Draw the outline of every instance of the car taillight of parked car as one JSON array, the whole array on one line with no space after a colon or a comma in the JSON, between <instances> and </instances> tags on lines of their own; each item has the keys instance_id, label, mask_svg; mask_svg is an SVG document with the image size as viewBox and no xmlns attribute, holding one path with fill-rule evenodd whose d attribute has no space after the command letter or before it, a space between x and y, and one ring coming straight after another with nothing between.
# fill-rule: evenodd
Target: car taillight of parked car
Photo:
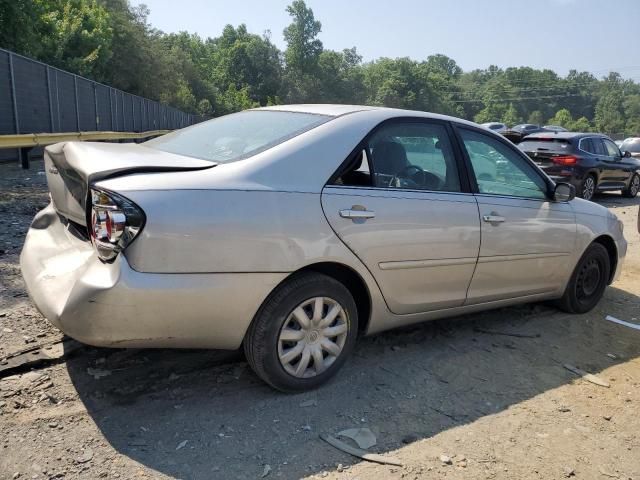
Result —
<instances>
[{"instance_id":1,"label":"car taillight of parked car","mask_svg":"<svg viewBox=\"0 0 640 480\"><path fill-rule=\"evenodd\" d=\"M115 193L92 188L91 194L90 226L89 231L91 239L100 259L107 262L111 261L134 240L144 225L145 217L141 209L131 201Z\"/></svg>"},{"instance_id":2,"label":"car taillight of parked car","mask_svg":"<svg viewBox=\"0 0 640 480\"><path fill-rule=\"evenodd\" d=\"M574 156L570 155L559 155L561 156L556 156L551 159L553 163L564 166L572 166L577 164L578 158Z\"/></svg>"}]
</instances>

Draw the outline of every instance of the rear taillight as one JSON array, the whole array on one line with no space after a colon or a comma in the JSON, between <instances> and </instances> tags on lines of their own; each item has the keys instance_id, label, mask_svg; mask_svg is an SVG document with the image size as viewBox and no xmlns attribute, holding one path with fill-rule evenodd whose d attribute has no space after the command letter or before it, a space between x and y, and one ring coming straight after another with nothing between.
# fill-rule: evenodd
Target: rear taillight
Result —
<instances>
[{"instance_id":1,"label":"rear taillight","mask_svg":"<svg viewBox=\"0 0 640 480\"><path fill-rule=\"evenodd\" d=\"M92 242L97 251L99 257L104 261L111 261L134 240L144 225L145 217L141 209L131 201L116 193L91 188L91 205L89 230Z\"/></svg>"},{"instance_id":2,"label":"rear taillight","mask_svg":"<svg viewBox=\"0 0 640 480\"><path fill-rule=\"evenodd\" d=\"M574 156L570 155L559 155L561 156L556 156L551 158L552 162L559 165L566 166L572 166L577 164L578 158Z\"/></svg>"}]
</instances>

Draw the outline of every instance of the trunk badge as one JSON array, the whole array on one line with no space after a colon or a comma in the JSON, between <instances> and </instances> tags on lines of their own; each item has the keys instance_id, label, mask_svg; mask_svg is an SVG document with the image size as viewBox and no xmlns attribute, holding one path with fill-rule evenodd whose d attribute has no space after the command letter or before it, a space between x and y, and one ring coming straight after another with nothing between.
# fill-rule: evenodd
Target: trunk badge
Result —
<instances>
[{"instance_id":1,"label":"trunk badge","mask_svg":"<svg viewBox=\"0 0 640 480\"><path fill-rule=\"evenodd\" d=\"M57 168L56 168L52 166L53 167L49 167L48 172L49 170L49 173L53 174L57 174L59 173Z\"/></svg>"}]
</instances>

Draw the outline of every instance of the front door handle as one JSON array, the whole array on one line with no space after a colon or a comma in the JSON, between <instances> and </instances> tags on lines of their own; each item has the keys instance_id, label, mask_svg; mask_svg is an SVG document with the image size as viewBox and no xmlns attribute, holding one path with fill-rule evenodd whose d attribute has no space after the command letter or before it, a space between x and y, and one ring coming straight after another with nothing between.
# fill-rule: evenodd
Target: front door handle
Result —
<instances>
[{"instance_id":1,"label":"front door handle","mask_svg":"<svg viewBox=\"0 0 640 480\"><path fill-rule=\"evenodd\" d=\"M495 213L497 212L492 212L491 214L483 216L483 221L494 224L495 223L500 223L505 222L505 218Z\"/></svg>"},{"instance_id":2,"label":"front door handle","mask_svg":"<svg viewBox=\"0 0 640 480\"><path fill-rule=\"evenodd\" d=\"M369 219L375 217L375 212L367 210L362 209L344 209L339 211L340 217L344 218L355 219L353 220L362 219Z\"/></svg>"}]
</instances>

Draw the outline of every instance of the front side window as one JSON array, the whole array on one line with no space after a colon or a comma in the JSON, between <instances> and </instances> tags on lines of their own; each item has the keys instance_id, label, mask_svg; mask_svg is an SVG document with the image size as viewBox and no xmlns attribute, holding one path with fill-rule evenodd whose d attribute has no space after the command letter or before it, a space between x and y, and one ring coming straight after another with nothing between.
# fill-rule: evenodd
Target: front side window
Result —
<instances>
[{"instance_id":1,"label":"front side window","mask_svg":"<svg viewBox=\"0 0 640 480\"><path fill-rule=\"evenodd\" d=\"M264 151L326 122L334 117L330 116L286 111L250 110L224 116L175 131L144 143L144 146L168 152L206 160L216 163L225 163L243 159Z\"/></svg>"},{"instance_id":2,"label":"front side window","mask_svg":"<svg viewBox=\"0 0 640 480\"><path fill-rule=\"evenodd\" d=\"M611 157L620 157L621 155L619 150L617 146L611 141L607 139L602 139L603 142L607 150L607 155Z\"/></svg>"},{"instance_id":3,"label":"front side window","mask_svg":"<svg viewBox=\"0 0 640 480\"><path fill-rule=\"evenodd\" d=\"M479 193L487 194L502 195L539 199L546 199L547 184L544 180L527 161L505 144L487 135L474 131L460 128L460 132L466 150L469 156L478 187Z\"/></svg>"},{"instance_id":4,"label":"front side window","mask_svg":"<svg viewBox=\"0 0 640 480\"><path fill-rule=\"evenodd\" d=\"M413 189L437 191L460 192L460 183L454 154L450 139L444 125L418 122L408 122L406 123L394 123L382 126L372 135L367 143L367 150L370 154L371 168L373 172L374 185L378 187Z\"/></svg>"}]
</instances>

